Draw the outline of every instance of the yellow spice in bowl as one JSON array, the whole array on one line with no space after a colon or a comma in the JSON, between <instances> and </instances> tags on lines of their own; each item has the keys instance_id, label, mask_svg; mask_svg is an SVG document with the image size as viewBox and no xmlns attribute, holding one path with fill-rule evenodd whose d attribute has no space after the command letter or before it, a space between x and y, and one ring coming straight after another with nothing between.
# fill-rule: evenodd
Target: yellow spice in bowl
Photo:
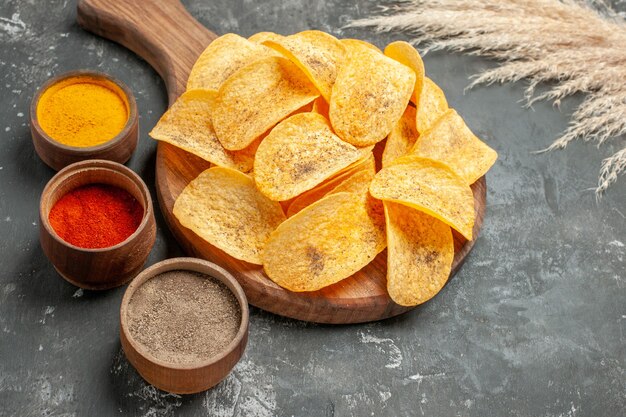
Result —
<instances>
[{"instance_id":1,"label":"yellow spice in bowl","mask_svg":"<svg viewBox=\"0 0 626 417\"><path fill-rule=\"evenodd\" d=\"M39 124L46 134L56 141L68 146L79 147L90 147L100 145L116 137L123 129L129 119L129 106L124 93L115 83L106 80L88 76L75 76L61 81L51 86L43 92L37 106L37 116Z\"/></svg>"}]
</instances>

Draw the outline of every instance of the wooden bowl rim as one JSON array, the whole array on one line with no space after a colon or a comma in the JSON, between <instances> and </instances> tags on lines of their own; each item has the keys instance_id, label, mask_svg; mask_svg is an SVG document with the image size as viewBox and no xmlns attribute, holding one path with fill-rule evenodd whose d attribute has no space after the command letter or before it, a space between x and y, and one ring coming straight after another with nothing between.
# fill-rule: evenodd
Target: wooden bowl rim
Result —
<instances>
[{"instance_id":1,"label":"wooden bowl rim","mask_svg":"<svg viewBox=\"0 0 626 417\"><path fill-rule=\"evenodd\" d=\"M190 257L179 257L164 260L154 264L143 271L134 278L125 291L120 308L120 330L124 335L129 344L135 352L151 363L170 370L191 371L211 367L225 359L241 344L248 332L249 322L249 310L247 298L240 284L228 271L216 264L202 259ZM133 338L128 328L127 309L136 290L147 281L162 273L174 270L181 270L201 273L217 279L226 285L235 296L240 306L241 318L239 330L231 342L219 353L206 360L190 364L178 364L167 362L155 357Z\"/></svg>"},{"instance_id":2,"label":"wooden bowl rim","mask_svg":"<svg viewBox=\"0 0 626 417\"><path fill-rule=\"evenodd\" d=\"M42 225L50 236L54 239L56 243L80 252L93 253L100 253L112 251L120 248L128 244L133 240L148 226L150 219L154 216L152 200L148 187L138 174L129 168L119 163L108 160L91 159L70 164L55 174L48 182L41 193L39 207L39 212ZM133 233L124 240L115 245L102 248L85 248L74 245L62 239L56 232L49 222L48 213L43 213L44 199L49 198L55 193L58 184L60 184L70 176L81 175L95 169L106 169L124 175L136 184L140 190L144 200L144 214L141 222Z\"/></svg>"},{"instance_id":3,"label":"wooden bowl rim","mask_svg":"<svg viewBox=\"0 0 626 417\"><path fill-rule=\"evenodd\" d=\"M66 72L53 77L49 79L41 86L32 99L30 107L30 121L31 127L35 129L41 139L45 141L52 146L61 150L68 154L79 156L91 155L108 150L116 146L120 143L132 139L133 127L138 121L138 113L136 101L134 95L128 86L120 80L108 74L103 72L85 69L79 69ZM94 146L84 147L80 147L67 145L55 140L42 129L37 116L37 108L41 97L45 91L54 85L67 79L81 76L107 80L121 89L125 95L128 103L129 111L128 120L122 129L116 136L105 142Z\"/></svg>"}]
</instances>

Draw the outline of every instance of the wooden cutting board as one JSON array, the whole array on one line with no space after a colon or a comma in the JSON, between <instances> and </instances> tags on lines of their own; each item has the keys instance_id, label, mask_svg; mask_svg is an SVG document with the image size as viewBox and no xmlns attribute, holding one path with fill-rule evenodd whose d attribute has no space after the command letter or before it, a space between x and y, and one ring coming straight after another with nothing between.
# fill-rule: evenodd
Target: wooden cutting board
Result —
<instances>
[{"instance_id":1,"label":"wooden cutting board","mask_svg":"<svg viewBox=\"0 0 626 417\"><path fill-rule=\"evenodd\" d=\"M180 225L172 213L175 200L186 185L209 166L208 162L166 143L158 143L156 160L157 193L161 209L170 229L189 255L206 259L222 266L231 272L241 284L251 304L277 314L302 320L323 323L354 323L378 320L397 315L410 310L391 301L386 292L386 250L379 254L373 262L351 277L320 291L305 293L289 292L276 285L265 276L261 267L237 260L199 238L196 234ZM170 104L184 91L188 74L197 57L216 36L193 18L177 0L79 0L77 18L80 25L91 32L119 43L132 50L153 66L165 81ZM473 236L478 236L484 217L486 197L486 184L484 176L472 185L475 201L476 218ZM455 254L452 275L457 271L474 244L455 232Z\"/></svg>"}]
</instances>

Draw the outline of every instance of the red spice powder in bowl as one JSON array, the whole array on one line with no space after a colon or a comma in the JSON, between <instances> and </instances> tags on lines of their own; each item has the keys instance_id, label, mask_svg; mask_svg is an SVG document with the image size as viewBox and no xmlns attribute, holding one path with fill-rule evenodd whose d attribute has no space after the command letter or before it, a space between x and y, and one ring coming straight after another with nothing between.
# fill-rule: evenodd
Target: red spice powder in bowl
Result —
<instances>
[{"instance_id":1,"label":"red spice powder in bowl","mask_svg":"<svg viewBox=\"0 0 626 417\"><path fill-rule=\"evenodd\" d=\"M63 240L78 247L90 249L110 247L122 242L132 235L140 224L144 213L142 205L127 191L115 186L106 184L89 184L71 190L57 201L50 211L49 216L49 221L54 230Z\"/></svg>"},{"instance_id":2,"label":"red spice powder in bowl","mask_svg":"<svg viewBox=\"0 0 626 417\"><path fill-rule=\"evenodd\" d=\"M61 277L73 284L85 289L102 290L125 284L140 272L148 257L156 239L156 225L151 196L145 183L135 172L122 164L105 160L87 160L69 165L57 173L46 185L41 194L39 210L39 238L42 250Z\"/></svg>"}]
</instances>

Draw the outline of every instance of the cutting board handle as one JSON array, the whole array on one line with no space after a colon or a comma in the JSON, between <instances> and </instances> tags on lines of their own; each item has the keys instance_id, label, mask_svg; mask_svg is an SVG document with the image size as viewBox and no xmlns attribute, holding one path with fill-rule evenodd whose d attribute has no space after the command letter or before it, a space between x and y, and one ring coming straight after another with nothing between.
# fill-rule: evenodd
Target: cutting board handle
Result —
<instances>
[{"instance_id":1,"label":"cutting board handle","mask_svg":"<svg viewBox=\"0 0 626 417\"><path fill-rule=\"evenodd\" d=\"M166 84L170 104L184 91L188 73L198 55L216 36L191 16L182 4L177 0L78 0L77 19L80 26L98 35L121 44L143 58L161 75Z\"/></svg>"}]
</instances>

